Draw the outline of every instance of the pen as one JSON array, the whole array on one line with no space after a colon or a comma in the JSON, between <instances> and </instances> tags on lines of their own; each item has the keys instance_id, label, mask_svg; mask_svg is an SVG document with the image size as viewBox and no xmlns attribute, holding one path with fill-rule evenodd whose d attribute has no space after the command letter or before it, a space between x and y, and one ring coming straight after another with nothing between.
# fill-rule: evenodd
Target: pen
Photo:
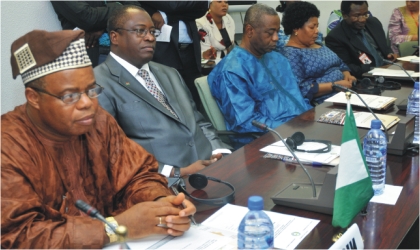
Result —
<instances>
[{"instance_id":1,"label":"pen","mask_svg":"<svg viewBox=\"0 0 420 250\"><path fill-rule=\"evenodd\" d=\"M303 161L299 161L303 164L308 165L312 165L314 167L322 167L324 164L320 162ZM281 159L280 160L287 163L298 163L297 160L296 160L292 157L284 157Z\"/></svg>"},{"instance_id":2,"label":"pen","mask_svg":"<svg viewBox=\"0 0 420 250\"><path fill-rule=\"evenodd\" d=\"M175 186L171 186L171 188L174 194L177 196L179 193ZM191 221L192 221L194 225L198 225L197 224L193 216L194 215L190 215L188 216ZM183 208L187 208L186 207L183 201L181 204Z\"/></svg>"},{"instance_id":3,"label":"pen","mask_svg":"<svg viewBox=\"0 0 420 250\"><path fill-rule=\"evenodd\" d=\"M314 167L321 167L325 164L318 162L309 162L301 161L302 164L307 165L312 165ZM290 161L282 160L283 162L290 163L295 163L299 164L298 163L296 160Z\"/></svg>"}]
</instances>

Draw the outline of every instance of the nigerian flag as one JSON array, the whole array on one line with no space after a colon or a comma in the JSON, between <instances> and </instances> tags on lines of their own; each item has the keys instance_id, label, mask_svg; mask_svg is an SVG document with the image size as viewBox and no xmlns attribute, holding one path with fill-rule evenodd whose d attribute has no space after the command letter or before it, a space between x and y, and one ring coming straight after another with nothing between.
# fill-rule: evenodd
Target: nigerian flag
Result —
<instances>
[{"instance_id":1,"label":"nigerian flag","mask_svg":"<svg viewBox=\"0 0 420 250\"><path fill-rule=\"evenodd\" d=\"M362 151L354 116L350 103L348 98L345 122L343 131L339 166L337 175L336 188L334 199L332 226L344 228L349 226L353 219L366 205L373 196L373 192L372 183Z\"/></svg>"}]
</instances>

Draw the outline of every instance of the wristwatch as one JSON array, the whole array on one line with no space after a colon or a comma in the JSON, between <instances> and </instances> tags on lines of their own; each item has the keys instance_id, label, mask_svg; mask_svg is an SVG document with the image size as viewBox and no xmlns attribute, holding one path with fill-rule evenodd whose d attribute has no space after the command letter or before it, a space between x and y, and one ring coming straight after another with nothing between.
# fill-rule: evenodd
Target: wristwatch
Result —
<instances>
[{"instance_id":1,"label":"wristwatch","mask_svg":"<svg viewBox=\"0 0 420 250\"><path fill-rule=\"evenodd\" d=\"M114 231L106 224L104 224L105 226L105 231L109 238L111 243L118 241L118 237ZM113 218L115 217L107 217L106 220L107 221L116 228L119 226L117 221Z\"/></svg>"},{"instance_id":2,"label":"wristwatch","mask_svg":"<svg viewBox=\"0 0 420 250\"><path fill-rule=\"evenodd\" d=\"M172 177L176 178L180 178L181 176L180 172L180 168L176 167L172 168L174 169L174 176Z\"/></svg>"}]
</instances>

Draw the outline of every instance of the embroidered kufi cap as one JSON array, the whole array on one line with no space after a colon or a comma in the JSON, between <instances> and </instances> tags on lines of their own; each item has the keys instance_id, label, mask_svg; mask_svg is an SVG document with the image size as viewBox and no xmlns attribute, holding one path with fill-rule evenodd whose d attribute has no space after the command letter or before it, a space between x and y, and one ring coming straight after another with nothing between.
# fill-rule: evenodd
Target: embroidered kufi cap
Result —
<instances>
[{"instance_id":1,"label":"embroidered kufi cap","mask_svg":"<svg viewBox=\"0 0 420 250\"><path fill-rule=\"evenodd\" d=\"M41 77L58 71L84 67L91 65L85 46L84 34L84 30L66 30L53 32L49 32L41 30L34 30L19 38L12 43L11 52L11 61L13 76L14 80L20 73L24 84L25 84Z\"/></svg>"}]
</instances>

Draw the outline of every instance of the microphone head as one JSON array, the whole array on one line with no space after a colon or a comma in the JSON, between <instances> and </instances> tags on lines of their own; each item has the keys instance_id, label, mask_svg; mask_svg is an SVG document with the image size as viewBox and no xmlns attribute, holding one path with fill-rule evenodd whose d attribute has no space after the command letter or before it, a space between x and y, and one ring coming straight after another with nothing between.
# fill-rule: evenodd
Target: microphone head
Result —
<instances>
[{"instance_id":1,"label":"microphone head","mask_svg":"<svg viewBox=\"0 0 420 250\"><path fill-rule=\"evenodd\" d=\"M267 130L267 125L262 123L255 120L253 120L252 123L252 125L259 128L263 130Z\"/></svg>"},{"instance_id":2,"label":"microphone head","mask_svg":"<svg viewBox=\"0 0 420 250\"><path fill-rule=\"evenodd\" d=\"M391 61L386 59L384 59L382 60L388 64L393 64L395 63Z\"/></svg>"},{"instance_id":3,"label":"microphone head","mask_svg":"<svg viewBox=\"0 0 420 250\"><path fill-rule=\"evenodd\" d=\"M338 90L336 89L341 90L347 91L346 90L348 89L338 84L333 83L332 85L334 90Z\"/></svg>"},{"instance_id":4,"label":"microphone head","mask_svg":"<svg viewBox=\"0 0 420 250\"><path fill-rule=\"evenodd\" d=\"M92 217L95 217L99 212L94 208L85 202L81 200L77 200L75 203L75 206L80 210L88 215Z\"/></svg>"}]
</instances>

